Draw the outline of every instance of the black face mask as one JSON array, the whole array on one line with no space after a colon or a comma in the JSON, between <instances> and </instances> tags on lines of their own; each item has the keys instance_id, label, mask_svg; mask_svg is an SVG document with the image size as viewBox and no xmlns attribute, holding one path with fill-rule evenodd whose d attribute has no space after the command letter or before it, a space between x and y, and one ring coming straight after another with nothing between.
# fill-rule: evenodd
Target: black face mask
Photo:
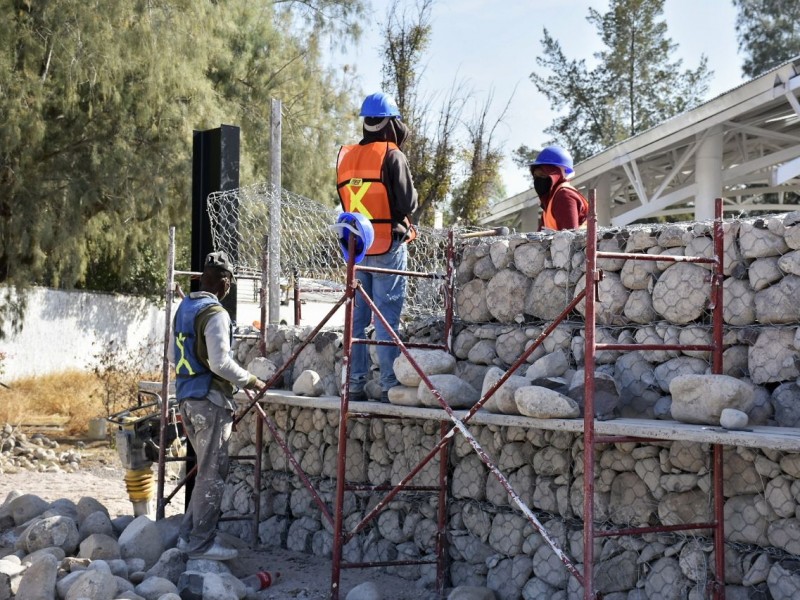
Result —
<instances>
[{"instance_id":1,"label":"black face mask","mask_svg":"<svg viewBox=\"0 0 800 600\"><path fill-rule=\"evenodd\" d=\"M551 189L552 185L552 181L550 177L533 177L533 184L538 196L542 198L546 197L549 193Z\"/></svg>"}]
</instances>

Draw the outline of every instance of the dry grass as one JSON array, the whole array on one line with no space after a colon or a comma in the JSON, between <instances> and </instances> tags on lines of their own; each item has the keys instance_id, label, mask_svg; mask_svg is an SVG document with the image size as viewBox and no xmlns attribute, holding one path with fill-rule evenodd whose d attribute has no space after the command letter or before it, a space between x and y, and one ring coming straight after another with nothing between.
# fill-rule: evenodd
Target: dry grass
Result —
<instances>
[{"instance_id":1,"label":"dry grass","mask_svg":"<svg viewBox=\"0 0 800 600\"><path fill-rule=\"evenodd\" d=\"M105 400L108 396L103 381L94 373L71 371L57 374L17 380L10 384L11 389L0 388L0 424L9 423L14 426L35 426L58 425L68 434L78 434L86 431L90 419L108 416ZM135 401L138 379L123 383L113 390L113 403L110 412L133 405Z\"/></svg>"}]
</instances>

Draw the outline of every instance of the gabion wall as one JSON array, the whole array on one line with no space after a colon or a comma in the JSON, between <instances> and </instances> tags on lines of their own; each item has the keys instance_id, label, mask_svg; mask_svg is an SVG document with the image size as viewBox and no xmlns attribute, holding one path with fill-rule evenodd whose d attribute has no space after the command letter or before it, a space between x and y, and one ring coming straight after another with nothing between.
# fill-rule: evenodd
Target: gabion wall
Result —
<instances>
[{"instance_id":1,"label":"gabion wall","mask_svg":"<svg viewBox=\"0 0 800 600\"><path fill-rule=\"evenodd\" d=\"M479 392L486 381L511 365L582 287L585 270L585 232L562 232L473 241L461 247L457 268L456 323L454 334L455 375ZM748 413L750 423L800 427L800 389L798 382L800 255L800 212L766 218L725 223L724 373L757 386L757 399ZM458 434L450 451L448 520L449 574L453 584L487 586L501 599L579 598L577 584L524 517L509 505L506 493ZM724 452L727 598L800 598L800 454L729 447ZM598 447L595 505L600 526L670 525L711 519L708 445L684 442L614 444ZM598 342L708 344L711 338L708 268L685 263L603 260L597 335ZM533 429L484 425L470 428L564 550L579 563L582 557L582 440L580 435ZM658 534L596 540L596 585L606 599L706 598L713 560L710 538L699 532L695 536ZM710 373L709 353L690 351L605 352L597 355L598 373L610 379L620 396L611 417L671 418L670 382L679 375ZM265 427L265 459L259 540L329 557L333 535ZM376 419L352 421L348 445L348 480L376 484L399 480L438 440L438 421ZM432 556L435 527L435 497L402 493L374 523L348 545L344 557L350 561ZM301 464L329 503L335 487L338 411L269 405L269 409ZM712 257L711 223L697 223L600 230L600 250ZM575 378L582 366L584 333L581 306L529 358L526 379ZM326 331L306 349L284 378L284 387L290 390L307 370L319 374L320 393L338 396L341 371L341 332ZM252 512L252 465L239 464L230 477L224 508L233 515ZM310 329L278 328L268 333L267 358L282 365ZM407 340L441 342L442 319L405 323ZM347 493L344 522L356 523L381 496L367 493ZM433 568L399 567L390 570L429 587L435 578ZM233 449L251 453L255 426L251 418L235 435ZM260 354L255 340L239 342L236 356L244 365ZM433 462L418 477L419 483L434 483L438 467ZM233 531L245 525L226 523Z\"/></svg>"},{"instance_id":2,"label":"gabion wall","mask_svg":"<svg viewBox=\"0 0 800 600\"><path fill-rule=\"evenodd\" d=\"M552 598L558 600L581 597L576 581L520 512L509 505L508 496L461 435L456 435L450 450L447 536L450 578L454 585L488 586L502 600ZM726 598L790 600L800 595L800 454L727 447L725 455ZM685 442L621 443L597 448L596 510L600 528L709 521L713 518L709 500L709 446ZM582 560L582 439L580 435L554 431L482 425L470 429L563 550L580 564ZM706 598L713 565L712 542L699 531L697 536L658 534L596 540L596 587L609 599ZM265 426L259 543L322 556L331 556L332 531ZM349 428L347 478L354 483L386 484L402 478L438 441L439 423L434 420L352 420ZM402 492L377 519L345 547L346 561L434 558L437 497ZM327 504L331 506L335 488L338 410L289 407L268 403L265 407ZM222 504L226 515L250 515L253 511L253 464L235 463ZM344 505L344 523L351 528L385 493L347 492ZM254 454L255 422L249 415L234 434L231 453ZM436 579L434 567L405 566L386 569L430 588ZM435 459L413 481L420 485L437 485L438 463ZM222 526L246 540L250 530L244 522L225 522Z\"/></svg>"},{"instance_id":3,"label":"gabion wall","mask_svg":"<svg viewBox=\"0 0 800 600\"><path fill-rule=\"evenodd\" d=\"M724 338L723 373L755 386L755 399L748 412L749 424L800 427L800 362L797 358L800 347L800 231L800 211L768 218L725 222ZM508 369L583 287L585 274L585 232L565 232L473 240L460 248L456 278L456 324L453 337L454 373L480 393L489 368ZM596 340L601 343L684 344L710 344L711 330L709 268L698 264L600 259L604 277L599 286ZM619 400L604 418L622 417L672 419L670 385L675 376L710 373L709 352L689 351L598 352L596 360L598 374L612 380ZM601 230L598 236L600 250L711 257L713 253L712 229L708 222ZM561 378L567 388L574 377L580 386L584 350L583 303L527 359L533 366L515 373L530 379ZM326 331L307 347L284 378L283 387L290 389L304 369L319 374L325 394L338 396L341 365L341 332ZM267 358L276 365L283 364L310 329L280 328L267 332ZM413 341L441 342L443 319L429 318L405 323L406 338ZM237 345L238 360L246 365L260 353L255 340ZM366 391L378 398L376 369ZM512 404L510 410L498 411L519 413Z\"/></svg>"},{"instance_id":4,"label":"gabion wall","mask_svg":"<svg viewBox=\"0 0 800 600\"><path fill-rule=\"evenodd\" d=\"M751 423L800 427L800 395L798 362L800 311L800 212L760 219L725 222L724 267L724 373L759 386L758 410L751 412ZM474 364L507 368L585 286L585 233L566 231L548 235L540 234L471 244L464 248L458 265L456 311L464 326L453 344L456 357ZM598 262L605 275L599 286L596 339L600 343L685 344L709 344L711 340L709 265L604 259ZM598 369L614 377L620 394L619 417L670 418L670 381L679 375L710 371L710 353L691 351L603 352L597 354ZM660 226L642 226L598 232L598 246L601 251L713 257L712 224L691 223ZM583 303L528 360L532 362L556 352L566 355L558 373L547 367L540 375L559 376L582 365L584 352Z\"/></svg>"}]
</instances>

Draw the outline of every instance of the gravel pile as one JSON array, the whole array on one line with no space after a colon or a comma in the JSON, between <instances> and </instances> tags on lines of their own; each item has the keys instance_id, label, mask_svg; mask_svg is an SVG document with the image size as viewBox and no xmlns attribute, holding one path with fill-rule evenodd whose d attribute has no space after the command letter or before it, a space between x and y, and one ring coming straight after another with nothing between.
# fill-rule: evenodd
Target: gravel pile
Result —
<instances>
[{"instance_id":1,"label":"gravel pile","mask_svg":"<svg viewBox=\"0 0 800 600\"><path fill-rule=\"evenodd\" d=\"M82 457L79 451L71 449L60 451L58 443L42 434L37 433L29 436L6 423L0 431L0 474L27 471L48 472L74 472L79 470Z\"/></svg>"}]
</instances>

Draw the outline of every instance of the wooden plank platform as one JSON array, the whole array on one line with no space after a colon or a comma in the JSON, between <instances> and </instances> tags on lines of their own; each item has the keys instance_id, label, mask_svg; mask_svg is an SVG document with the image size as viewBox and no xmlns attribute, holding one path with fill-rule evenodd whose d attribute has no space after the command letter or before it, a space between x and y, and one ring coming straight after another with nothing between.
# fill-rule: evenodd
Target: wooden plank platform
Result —
<instances>
[{"instance_id":1,"label":"wooden plank platform","mask_svg":"<svg viewBox=\"0 0 800 600\"><path fill-rule=\"evenodd\" d=\"M676 421L620 418L612 420L595 422L595 435L631 436L666 441L684 441L772 449L791 452L800 452L800 428L754 426L744 430L729 430L719 427L681 423ZM480 411L470 420L472 424L507 426L578 433L583 433L583 419L536 419L522 416L493 414L486 411ZM350 402L349 412L413 419L450 420L445 411L440 409L400 406L375 402ZM265 404L273 403L306 408L318 408L326 410L340 410L340 398L336 396L309 397L293 395L289 390L269 390L261 402ZM160 392L161 384L157 382L142 382L139 389ZM235 398L241 403L247 403L247 397L244 392L239 392ZM466 415L467 411L459 410L454 412L460 419Z\"/></svg>"}]
</instances>

